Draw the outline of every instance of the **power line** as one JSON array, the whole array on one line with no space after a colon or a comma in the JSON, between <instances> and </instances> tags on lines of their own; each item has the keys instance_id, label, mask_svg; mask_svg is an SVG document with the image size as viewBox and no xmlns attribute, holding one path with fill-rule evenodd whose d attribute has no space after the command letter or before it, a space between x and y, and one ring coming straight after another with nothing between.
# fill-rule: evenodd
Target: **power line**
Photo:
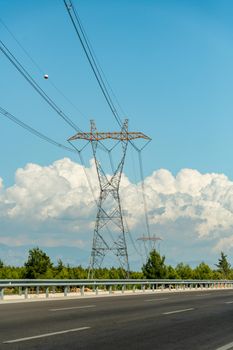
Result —
<instances>
[{"instance_id":1,"label":"power line","mask_svg":"<svg viewBox=\"0 0 233 350\"><path fill-rule=\"evenodd\" d=\"M1 40L0 41L0 49L3 53L13 65L35 90L50 106L62 119L76 131L82 132L82 130L72 121L70 117L68 117L48 95L39 85L32 77L22 65L11 52ZM101 147L107 152L108 152L108 150L106 146L101 143Z\"/></svg>"},{"instance_id":2,"label":"power line","mask_svg":"<svg viewBox=\"0 0 233 350\"><path fill-rule=\"evenodd\" d=\"M41 139L50 143L56 146L61 147L67 150L75 152L77 151L87 179L89 187L90 188L95 202L97 202L94 193L92 185L88 174L85 168L84 161L82 156L81 151L76 148L72 149L63 145L44 135L12 115L2 108L0 106L0 113L20 126ZM57 107L49 97L39 86L22 65L10 51L1 40L1 50L10 61L15 67L32 86L50 105L57 112L61 112L55 107ZM0 20L1 22L13 38L38 70L44 75L44 71L42 69L21 44L15 36L9 29L1 19ZM65 121L68 121L69 125L70 125L76 129L76 127L70 119L66 118L65 117ZM108 150L108 152L112 168L113 166L111 154L111 150ZM107 90L102 79L100 73L99 76L104 87L106 94L108 94ZM111 236L113 243L115 239ZM95 65L96 69L98 70L96 63ZM64 113L62 116L64 120ZM77 19L77 14L75 14ZM92 56L92 57L94 61L94 57ZM86 40L87 46L88 44Z\"/></svg>"},{"instance_id":3,"label":"power line","mask_svg":"<svg viewBox=\"0 0 233 350\"><path fill-rule=\"evenodd\" d=\"M88 185L91 190L92 195L95 203L96 203L97 207L99 207L97 200L95 197L94 190L88 173L87 173L83 157L82 158L82 154L83 148L81 151L76 148L71 142L69 142L70 144L73 148L68 147L58 142L43 134L34 128L33 128L16 117L1 107L0 108L0 112L2 115L29 132L39 138L55 146L66 150L67 151L72 152L79 155L80 161L84 170L87 179ZM133 242L127 223L127 230L129 233L131 241L137 252L138 253L134 242ZM108 229L108 232L111 236L113 243L114 241L113 236L112 236L110 231ZM84 146L85 147L86 147L88 143Z\"/></svg>"},{"instance_id":4,"label":"power line","mask_svg":"<svg viewBox=\"0 0 233 350\"><path fill-rule=\"evenodd\" d=\"M111 92L112 96L114 97L116 102L124 115L126 116L126 114L119 102L119 101L110 84L100 64L96 55L89 39L86 32L84 27L78 14L74 6L73 5L73 10L76 18L77 18L85 40L90 50L91 55L93 56L94 62L97 68L102 74L101 80L104 82L106 82L106 84Z\"/></svg>"},{"instance_id":5,"label":"power line","mask_svg":"<svg viewBox=\"0 0 233 350\"><path fill-rule=\"evenodd\" d=\"M76 154L78 153L80 161L87 179L88 185L91 190L91 191L94 201L98 208L98 203L95 197L93 186L92 186L89 174L87 172L82 154L83 149L88 145L88 143L80 150L75 147L71 142L69 142L70 144L73 148L68 147L52 139L38 131L14 116L1 107L0 108L0 113L4 116L12 121L24 129L28 131L32 134L45 141L53 145L66 150L67 151L72 152ZM112 239L114 243L114 240L112 236L111 236Z\"/></svg>"},{"instance_id":6,"label":"power line","mask_svg":"<svg viewBox=\"0 0 233 350\"><path fill-rule=\"evenodd\" d=\"M117 122L120 127L122 126L122 122L117 110L109 93L103 78L99 69L90 45L82 26L79 18L74 6L73 5L71 0L63 0L66 8L70 17L72 23L77 34L86 56L94 74L96 79L103 94L109 107L115 118Z\"/></svg>"},{"instance_id":7,"label":"power line","mask_svg":"<svg viewBox=\"0 0 233 350\"><path fill-rule=\"evenodd\" d=\"M0 108L0 113L4 116L12 121L24 129L28 131L32 134L45 141L53 145L66 150L67 151L75 153L77 152L75 150L60 143L43 134L37 130L33 128L19 119L14 116L1 107Z\"/></svg>"},{"instance_id":8,"label":"power line","mask_svg":"<svg viewBox=\"0 0 233 350\"><path fill-rule=\"evenodd\" d=\"M141 183L142 193L144 208L145 219L146 227L149 238L151 237L150 230L149 220L148 215L148 211L146 198L145 191L144 177L143 170L143 166L141 154L141 149L139 152L138 150L139 164L141 179ZM150 242L151 244L151 241ZM152 249L152 246L151 247Z\"/></svg>"},{"instance_id":9,"label":"power line","mask_svg":"<svg viewBox=\"0 0 233 350\"><path fill-rule=\"evenodd\" d=\"M136 173L135 160L133 155L133 151L132 153L131 151L131 157L133 169L134 179L134 183L136 184L137 182ZM137 192L138 203L142 202L141 201L141 197L139 196L139 192L137 184L136 186L136 194ZM147 248L145 242L143 242L144 251L146 256L148 255ZM140 176L139 174L141 183L143 182L141 181L145 181L142 178L143 174L143 170L141 173L139 170ZM147 230L147 227L144 220L143 224L145 225L144 229ZM145 206L143 201L144 209L145 211ZM131 150L132 151L132 147ZM141 246L140 247L141 249Z\"/></svg>"},{"instance_id":10,"label":"power line","mask_svg":"<svg viewBox=\"0 0 233 350\"><path fill-rule=\"evenodd\" d=\"M90 64L97 81L106 100L119 126L122 126L122 122L120 117L105 83L106 79L104 75L103 71L98 63L95 55L75 9L71 0L64 0L68 12L76 32ZM60 116L68 124L77 131L81 131L77 125L67 116L47 94L37 83L10 51L2 41L0 41L0 49L3 53L21 74L41 96ZM55 145L76 152L65 145L60 144L44 135L19 120L15 122L37 136ZM12 33L11 34L26 54L42 73L42 70L39 66L22 46ZM149 233L149 226L146 203L145 202L145 194L143 193L145 216L146 214L146 224ZM108 153L111 158L111 151L102 145ZM108 82L107 83L113 94L113 92ZM144 184L141 189L144 193ZM111 166L112 164L112 159L110 158ZM81 155L80 150L77 154ZM4 111L14 118L15 117ZM90 183L88 180L89 186L90 188Z\"/></svg>"},{"instance_id":11,"label":"power line","mask_svg":"<svg viewBox=\"0 0 233 350\"><path fill-rule=\"evenodd\" d=\"M104 75L103 71L99 65L92 47L91 46L81 22L76 10L71 0L63 0L68 13L83 49L96 79L109 107L118 124L118 125L122 127L122 122L120 118L117 110L112 99L104 81ZM135 145L133 141L130 141L131 144L138 153L140 174L141 178L142 195L143 199L144 210L146 229L148 235L150 238L150 231L149 220L147 210L147 203L146 201L145 190L143 172L143 166L142 162L141 151L147 144L140 149ZM146 250L145 244L144 246L145 250Z\"/></svg>"},{"instance_id":12,"label":"power line","mask_svg":"<svg viewBox=\"0 0 233 350\"><path fill-rule=\"evenodd\" d=\"M80 131L79 127L59 108L56 104L46 93L38 84L26 70L22 65L10 51L2 41L0 39L0 49L2 52L14 66L20 73L29 83L39 94L51 107L54 111L56 111L59 116L76 131Z\"/></svg>"},{"instance_id":13,"label":"power line","mask_svg":"<svg viewBox=\"0 0 233 350\"><path fill-rule=\"evenodd\" d=\"M24 47L18 39L9 28L4 21L0 18L0 21L4 27L11 36L22 50L25 54L30 60L40 73L44 76L45 74L45 72L41 67L29 53ZM79 112L79 114L85 118L87 118L86 117L74 103L57 87L49 77L49 83L63 98Z\"/></svg>"}]
</instances>

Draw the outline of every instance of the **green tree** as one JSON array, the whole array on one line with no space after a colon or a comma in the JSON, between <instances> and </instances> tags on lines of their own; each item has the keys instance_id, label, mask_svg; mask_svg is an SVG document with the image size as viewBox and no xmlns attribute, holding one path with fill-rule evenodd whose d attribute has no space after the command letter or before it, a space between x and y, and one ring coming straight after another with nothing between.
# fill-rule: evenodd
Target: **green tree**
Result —
<instances>
[{"instance_id":1,"label":"green tree","mask_svg":"<svg viewBox=\"0 0 233 350\"><path fill-rule=\"evenodd\" d=\"M192 279L193 277L193 273L192 269L188 264L180 263L179 263L176 267L175 269L180 279Z\"/></svg>"},{"instance_id":2,"label":"green tree","mask_svg":"<svg viewBox=\"0 0 233 350\"><path fill-rule=\"evenodd\" d=\"M213 272L209 266L203 262L202 261L193 271L193 278L196 279L212 279L213 277Z\"/></svg>"},{"instance_id":3,"label":"green tree","mask_svg":"<svg viewBox=\"0 0 233 350\"><path fill-rule=\"evenodd\" d=\"M226 279L230 278L231 272L231 266L229 262L227 260L227 255L222 252L221 251L221 255L219 259L218 260L218 264L216 264L217 269L218 267L218 272L221 274L222 278Z\"/></svg>"},{"instance_id":4,"label":"green tree","mask_svg":"<svg viewBox=\"0 0 233 350\"><path fill-rule=\"evenodd\" d=\"M88 277L88 269L84 268L80 265L78 266L73 268L74 274L74 278L80 279L84 279Z\"/></svg>"},{"instance_id":5,"label":"green tree","mask_svg":"<svg viewBox=\"0 0 233 350\"><path fill-rule=\"evenodd\" d=\"M25 267L25 278L35 279L40 278L48 278L52 277L53 274L52 269L53 266L49 256L45 255L47 254L37 247L29 250L29 253L27 263L26 261L24 265Z\"/></svg>"},{"instance_id":6,"label":"green tree","mask_svg":"<svg viewBox=\"0 0 233 350\"><path fill-rule=\"evenodd\" d=\"M130 278L135 279L143 279L143 273L140 271L130 271Z\"/></svg>"},{"instance_id":7,"label":"green tree","mask_svg":"<svg viewBox=\"0 0 233 350\"><path fill-rule=\"evenodd\" d=\"M149 257L146 263L146 264L143 265L142 270L144 277L150 279L156 279L156 278L160 279L166 278L167 272L167 268L165 264L165 256L163 256L161 257L159 253L154 249L150 252L150 253Z\"/></svg>"},{"instance_id":8,"label":"green tree","mask_svg":"<svg viewBox=\"0 0 233 350\"><path fill-rule=\"evenodd\" d=\"M24 276L22 274L23 268L21 267L8 266L4 265L0 270L0 279L20 279Z\"/></svg>"},{"instance_id":9,"label":"green tree","mask_svg":"<svg viewBox=\"0 0 233 350\"><path fill-rule=\"evenodd\" d=\"M58 265L54 268L59 272L61 272L65 267L65 266L61 259L58 259L57 264Z\"/></svg>"},{"instance_id":10,"label":"green tree","mask_svg":"<svg viewBox=\"0 0 233 350\"><path fill-rule=\"evenodd\" d=\"M172 266L168 265L170 266L167 266L167 274L166 278L171 279L178 279L179 277L177 272L176 269L175 270Z\"/></svg>"},{"instance_id":11,"label":"green tree","mask_svg":"<svg viewBox=\"0 0 233 350\"><path fill-rule=\"evenodd\" d=\"M4 264L2 260L0 258L0 268L3 268L4 266Z\"/></svg>"}]
</instances>

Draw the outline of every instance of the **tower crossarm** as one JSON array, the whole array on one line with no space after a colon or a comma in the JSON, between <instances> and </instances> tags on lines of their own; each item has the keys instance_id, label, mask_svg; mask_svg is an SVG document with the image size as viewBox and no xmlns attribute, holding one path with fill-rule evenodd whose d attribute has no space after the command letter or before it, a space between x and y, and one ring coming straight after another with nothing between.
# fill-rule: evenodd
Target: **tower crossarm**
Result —
<instances>
[{"instance_id":1,"label":"tower crossarm","mask_svg":"<svg viewBox=\"0 0 233 350\"><path fill-rule=\"evenodd\" d=\"M111 139L121 141L128 141L141 138L143 139L150 140L150 138L146 135L141 132L93 132L95 133L89 132L81 132L77 133L68 139L68 141L74 141L72 140L82 139L90 141L98 141L107 139Z\"/></svg>"}]
</instances>

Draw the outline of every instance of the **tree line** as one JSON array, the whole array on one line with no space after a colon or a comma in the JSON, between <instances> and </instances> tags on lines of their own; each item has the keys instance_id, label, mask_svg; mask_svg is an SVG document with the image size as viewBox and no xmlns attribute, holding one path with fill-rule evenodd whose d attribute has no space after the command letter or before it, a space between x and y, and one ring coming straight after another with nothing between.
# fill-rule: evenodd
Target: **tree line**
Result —
<instances>
[{"instance_id":1,"label":"tree line","mask_svg":"<svg viewBox=\"0 0 233 350\"><path fill-rule=\"evenodd\" d=\"M215 269L211 269L209 265L203 262L194 268L190 267L188 264L180 263L175 267L165 264L165 256L161 256L159 252L154 249L150 253L146 262L142 267L141 271L130 271L130 278L135 279L142 279L144 278L151 279L213 279L217 280L224 279L233 279L233 270L227 258L227 255L222 252L215 266ZM56 264L53 264L50 258L47 254L37 247L29 250L27 261L20 267L5 265L3 261L0 258L0 279L80 279L84 279L88 278L88 269L81 266L72 267L63 263L61 259L58 260ZM100 268L95 271L95 279L124 279L127 272L120 268L110 267L112 268Z\"/></svg>"}]
</instances>

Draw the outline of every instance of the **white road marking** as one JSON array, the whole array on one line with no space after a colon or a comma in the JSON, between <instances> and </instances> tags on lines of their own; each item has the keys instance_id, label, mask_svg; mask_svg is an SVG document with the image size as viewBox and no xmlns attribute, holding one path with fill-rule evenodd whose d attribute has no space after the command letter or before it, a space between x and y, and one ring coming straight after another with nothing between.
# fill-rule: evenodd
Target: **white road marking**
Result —
<instances>
[{"instance_id":1,"label":"white road marking","mask_svg":"<svg viewBox=\"0 0 233 350\"><path fill-rule=\"evenodd\" d=\"M195 310L193 309L195 308L187 308L189 309L184 309L172 311L163 313L163 315L168 315L178 313L189 311Z\"/></svg>"},{"instance_id":2,"label":"white road marking","mask_svg":"<svg viewBox=\"0 0 233 350\"><path fill-rule=\"evenodd\" d=\"M160 301L170 299L168 298L157 298L159 299L153 298L155 299L148 299L143 301L147 302Z\"/></svg>"},{"instance_id":3,"label":"white road marking","mask_svg":"<svg viewBox=\"0 0 233 350\"><path fill-rule=\"evenodd\" d=\"M203 294L205 293L201 294L198 294L194 296L200 297L205 296L209 296L210 294L211 293L206 294L208 293Z\"/></svg>"},{"instance_id":4,"label":"white road marking","mask_svg":"<svg viewBox=\"0 0 233 350\"><path fill-rule=\"evenodd\" d=\"M70 307L58 308L50 309L48 310L53 312L56 311L61 311L70 310L77 309L92 308L96 306L97 305L86 305L84 306Z\"/></svg>"},{"instance_id":5,"label":"white road marking","mask_svg":"<svg viewBox=\"0 0 233 350\"><path fill-rule=\"evenodd\" d=\"M56 335L65 334L67 333L80 331L90 329L90 327L81 327L79 328L71 329L55 332L42 334L40 335L28 337L15 339L13 340L4 341L3 343L6 344L21 342L31 340L36 339L53 336Z\"/></svg>"},{"instance_id":6,"label":"white road marking","mask_svg":"<svg viewBox=\"0 0 233 350\"><path fill-rule=\"evenodd\" d=\"M233 342L230 343L216 349L217 350L228 350L233 349Z\"/></svg>"},{"instance_id":7,"label":"white road marking","mask_svg":"<svg viewBox=\"0 0 233 350\"><path fill-rule=\"evenodd\" d=\"M227 301L229 302L225 302L225 304L232 304L233 302L233 301Z\"/></svg>"}]
</instances>

